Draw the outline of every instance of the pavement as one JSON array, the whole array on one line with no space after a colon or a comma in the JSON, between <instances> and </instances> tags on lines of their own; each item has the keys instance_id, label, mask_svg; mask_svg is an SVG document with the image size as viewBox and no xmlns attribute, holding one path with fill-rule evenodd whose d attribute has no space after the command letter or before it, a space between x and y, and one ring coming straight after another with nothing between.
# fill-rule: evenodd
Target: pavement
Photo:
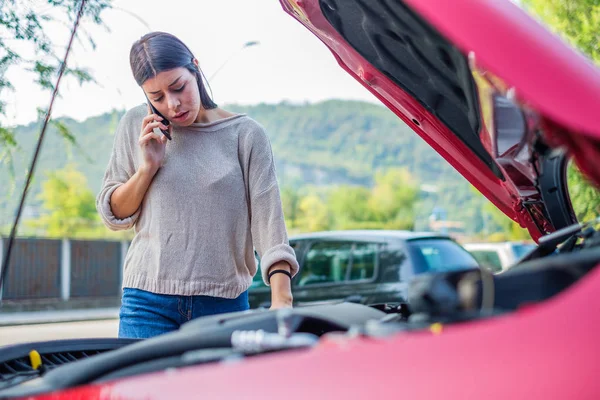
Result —
<instances>
[{"instance_id":1,"label":"pavement","mask_svg":"<svg viewBox=\"0 0 600 400\"><path fill-rule=\"evenodd\" d=\"M0 327L5 326L58 323L65 322L118 319L119 312L119 308L115 307L107 307L109 308L87 309L55 310L16 312L4 312L0 308Z\"/></svg>"},{"instance_id":2,"label":"pavement","mask_svg":"<svg viewBox=\"0 0 600 400\"><path fill-rule=\"evenodd\" d=\"M42 342L55 340L70 339L95 338L116 338L118 333L118 319L110 319L106 320L96 320L69 322L50 323L29 325L20 325L4 326L0 327L0 347L3 346L23 343Z\"/></svg>"}]
</instances>

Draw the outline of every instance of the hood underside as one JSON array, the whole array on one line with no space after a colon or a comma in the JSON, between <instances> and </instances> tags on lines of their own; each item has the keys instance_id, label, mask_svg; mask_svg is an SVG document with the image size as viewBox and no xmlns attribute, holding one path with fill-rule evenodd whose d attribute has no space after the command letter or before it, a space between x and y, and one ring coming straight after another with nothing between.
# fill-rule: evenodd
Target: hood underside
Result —
<instances>
[{"instance_id":1,"label":"hood underside","mask_svg":"<svg viewBox=\"0 0 600 400\"><path fill-rule=\"evenodd\" d=\"M590 63L536 23L509 1L448 0L281 0L284 9L320 38L331 50L341 66L383 102L441 155L472 184L509 217L528 229L534 239L575 222L564 175L568 154L573 155L583 171L600 183L600 176L588 161L590 156L600 157L600 132L592 112L600 103L600 74Z\"/></svg>"}]
</instances>

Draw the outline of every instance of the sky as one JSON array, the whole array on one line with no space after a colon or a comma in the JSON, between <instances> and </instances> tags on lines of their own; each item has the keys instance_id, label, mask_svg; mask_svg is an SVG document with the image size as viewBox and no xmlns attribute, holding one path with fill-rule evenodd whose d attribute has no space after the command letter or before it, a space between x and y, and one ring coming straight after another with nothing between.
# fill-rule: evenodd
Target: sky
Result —
<instances>
[{"instance_id":1,"label":"sky","mask_svg":"<svg viewBox=\"0 0 600 400\"><path fill-rule=\"evenodd\" d=\"M53 117L69 116L79 121L115 109L128 109L144 102L143 92L133 79L128 60L131 44L150 30L169 32L179 37L189 46L199 60L206 77L210 77L225 63L210 82L215 101L220 105L235 103L239 104L276 103L284 100L295 103L316 102L328 99L350 99L378 102L375 97L341 69L326 46L298 22L283 11L278 0L114 0L114 9L105 11L101 16L110 31L86 21L81 27L94 38L97 46L95 50L83 39L76 43L69 59L69 66L88 68L98 83L80 85L73 79L62 81L60 89L61 97L55 102ZM38 107L47 107L51 93L39 89L33 81L35 75L20 68L11 68L6 74L17 91L3 93L1 98L7 102L7 116L0 118L0 123L7 125L26 124L36 119ZM66 47L69 31L67 27L54 26L49 34L54 41ZM39 8L49 8L40 0L24 0ZM258 45L244 48L244 44L250 41L259 41Z\"/></svg>"}]
</instances>

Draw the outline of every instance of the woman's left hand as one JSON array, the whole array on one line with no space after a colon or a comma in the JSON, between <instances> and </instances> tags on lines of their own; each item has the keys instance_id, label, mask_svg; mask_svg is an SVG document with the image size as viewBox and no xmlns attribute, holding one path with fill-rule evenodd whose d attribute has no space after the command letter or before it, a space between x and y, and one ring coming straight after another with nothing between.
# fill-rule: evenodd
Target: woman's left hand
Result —
<instances>
[{"instance_id":1,"label":"woman's left hand","mask_svg":"<svg viewBox=\"0 0 600 400\"><path fill-rule=\"evenodd\" d=\"M292 301L293 300L276 300L272 300L270 310L282 309L287 308L293 308Z\"/></svg>"},{"instance_id":2,"label":"woman's left hand","mask_svg":"<svg viewBox=\"0 0 600 400\"><path fill-rule=\"evenodd\" d=\"M270 278L271 294L271 310L285 308L292 308L293 304L293 298L291 288L291 280L287 275L280 273L274 275ZM289 273L291 270L290 266L286 261L282 261L271 266L269 272L279 269L288 271Z\"/></svg>"}]
</instances>

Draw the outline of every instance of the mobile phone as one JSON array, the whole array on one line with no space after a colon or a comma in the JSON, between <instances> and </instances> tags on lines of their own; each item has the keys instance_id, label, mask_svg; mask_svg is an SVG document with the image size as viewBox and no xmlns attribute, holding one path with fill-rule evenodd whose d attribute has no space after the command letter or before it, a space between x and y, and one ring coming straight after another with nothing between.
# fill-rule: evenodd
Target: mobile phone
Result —
<instances>
[{"instance_id":1,"label":"mobile phone","mask_svg":"<svg viewBox=\"0 0 600 400\"><path fill-rule=\"evenodd\" d=\"M147 102L151 109L153 113L164 119L161 121L165 126L169 126L170 123L169 120L164 117L151 103L147 98ZM160 129L161 132L166 136L168 140L172 140L170 133L166 130Z\"/></svg>"}]
</instances>

